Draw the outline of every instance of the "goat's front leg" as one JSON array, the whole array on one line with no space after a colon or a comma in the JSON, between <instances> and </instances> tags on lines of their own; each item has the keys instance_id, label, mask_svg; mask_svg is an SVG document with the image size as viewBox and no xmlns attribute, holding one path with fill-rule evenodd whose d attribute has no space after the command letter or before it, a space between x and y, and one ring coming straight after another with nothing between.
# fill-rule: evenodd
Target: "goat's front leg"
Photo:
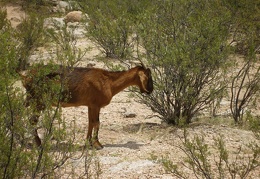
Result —
<instances>
[{"instance_id":1,"label":"goat's front leg","mask_svg":"<svg viewBox=\"0 0 260 179\"><path fill-rule=\"evenodd\" d=\"M89 121L89 125L88 129L87 138L90 143L94 148L98 150L103 148L103 147L99 141L98 138L98 134L100 123L99 118L100 108L96 107L89 107L88 110ZM94 128L94 135L92 139L92 132Z\"/></svg>"}]
</instances>

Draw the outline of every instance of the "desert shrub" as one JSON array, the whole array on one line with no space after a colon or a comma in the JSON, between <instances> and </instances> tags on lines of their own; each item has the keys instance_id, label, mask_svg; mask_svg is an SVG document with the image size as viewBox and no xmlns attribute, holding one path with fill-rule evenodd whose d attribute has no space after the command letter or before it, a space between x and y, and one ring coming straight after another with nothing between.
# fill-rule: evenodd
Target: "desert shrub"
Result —
<instances>
[{"instance_id":1,"label":"desert shrub","mask_svg":"<svg viewBox=\"0 0 260 179\"><path fill-rule=\"evenodd\" d=\"M257 106L257 105L256 101L259 96L260 82L260 66L256 63L258 63L256 57L252 58L254 59L247 59L247 60L243 65L238 67L239 69L238 73L236 73L232 79L231 88L230 86L231 96L231 100L230 107L233 119L234 119L235 123L237 123L242 124L244 115L247 111L250 105L253 106Z\"/></svg>"},{"instance_id":2,"label":"desert shrub","mask_svg":"<svg viewBox=\"0 0 260 179\"><path fill-rule=\"evenodd\" d=\"M260 116L255 116L253 115L249 112L248 111L245 115L245 127L246 125L248 129L254 132L254 133L258 140L259 138L260 140Z\"/></svg>"},{"instance_id":3,"label":"desert shrub","mask_svg":"<svg viewBox=\"0 0 260 179\"><path fill-rule=\"evenodd\" d=\"M160 115L162 119L169 123L178 125L185 123L190 123L194 115L214 101L216 97L220 96L225 89L224 74L224 70L227 65L227 56L228 48L227 44L228 32L229 27L227 22L230 16L219 4L211 1L204 2L191 0L192 1L158 1L141 16L139 20L138 31L140 38L140 44L143 48L144 53L138 57L146 59L153 69L155 90L149 97L145 97L144 102Z\"/></svg>"},{"instance_id":4,"label":"desert shrub","mask_svg":"<svg viewBox=\"0 0 260 179\"><path fill-rule=\"evenodd\" d=\"M14 142L15 138L14 130L19 129L19 125L22 122L16 121L16 116L20 113L19 109L13 108L19 106L19 100L16 100L17 104L13 104L12 99L14 92L10 91L10 86L14 81L14 77L15 71L12 67L16 65L15 62L16 55L15 54L15 44L11 37L12 35L10 24L6 21L6 12L0 10L0 22L1 26L0 33L0 37L1 41L0 46L0 68L2 72L0 79L0 104L1 108L0 113L0 123L1 127L0 131L0 139L1 143L0 148L1 157L0 162L1 169L0 170L0 175L4 178L11 178L16 175L20 176L21 173L15 168L19 166L19 164L16 164L16 160L21 158L20 157L21 152L19 148L15 146Z\"/></svg>"},{"instance_id":5,"label":"desert shrub","mask_svg":"<svg viewBox=\"0 0 260 179\"><path fill-rule=\"evenodd\" d=\"M254 51L258 53L260 52L259 45L260 41L259 28L260 24L259 19L260 15L259 14L259 9L257 8L259 5L259 1L254 1L250 2L245 0L232 1L224 0L222 1L224 5L230 12L232 16L232 19L230 20L231 28L231 38L233 45L235 48L235 53L237 53L243 55L248 55Z\"/></svg>"},{"instance_id":6,"label":"desert shrub","mask_svg":"<svg viewBox=\"0 0 260 179\"><path fill-rule=\"evenodd\" d=\"M60 178L64 173L68 161L74 159L77 154L81 153L80 158L84 157L86 165L91 166L92 156L86 147L80 148L75 142L75 125L74 121L68 122L62 117L59 103L61 100L61 93L64 89L64 83L57 83L58 80L47 80L46 76L53 70L60 68L55 64L51 64L44 66L41 64L34 64L31 68L37 69L36 74L27 74L29 78L33 78L37 92L35 94L42 98L39 98L47 110L40 112L35 108L39 107L34 99L30 101L30 106L26 106L25 95L17 81L21 79L16 71L20 64L16 57L20 56L17 44L17 36L6 19L6 13L0 10L0 22L1 26L0 33L0 68L2 72L0 79L0 104L1 108L0 113L0 178ZM34 143L34 130L41 131L42 141L42 145L38 147ZM85 176L89 174L89 168L86 167L83 173L65 173L72 177L79 175ZM30 119L34 119L34 116L40 116L39 121L37 125ZM26 53L25 59L28 59L30 53ZM92 175L94 175L96 170L92 170ZM100 172L100 168L97 168L97 173ZM52 107L54 103L58 106ZM99 162L97 158L95 165ZM71 166L68 170L73 170Z\"/></svg>"},{"instance_id":7,"label":"desert shrub","mask_svg":"<svg viewBox=\"0 0 260 179\"><path fill-rule=\"evenodd\" d=\"M18 47L17 46L19 63L17 70L19 71L24 70L29 66L29 58L33 51L38 47L42 45L44 39L43 37L44 33L43 22L43 17L39 17L34 13L30 13L28 17L26 17L18 27L15 34L15 38L17 39Z\"/></svg>"},{"instance_id":8,"label":"desert shrub","mask_svg":"<svg viewBox=\"0 0 260 179\"><path fill-rule=\"evenodd\" d=\"M0 48L0 66L2 73L0 80L0 93L1 97L0 104L1 108L0 117L1 130L0 135L0 142L1 164L0 175L4 178L13 178L30 177L34 178L40 176L50 176L58 165L66 160L67 155L64 155L66 150L63 146L62 152L53 151L51 152L50 148L52 141L50 140L52 135L56 134L57 145L69 135L65 134L66 125L64 125L64 121L59 114L59 106L55 109L49 108L45 114L43 114L42 121L43 125L46 130L43 146L39 149L34 146L29 145L32 135L30 135L34 129L29 120L34 114L33 105L29 108L26 108L24 104L24 95L16 85L17 77L16 68L19 64L17 60L17 46L13 30L9 25L5 19L5 16L1 16L0 20L2 25L0 32L0 37L1 41ZM52 98L45 91L46 106L51 106ZM68 142L67 148L71 149L70 141ZM52 89L57 91L57 87ZM67 137L67 141L71 140ZM41 89L45 92L44 88ZM55 125L54 126L54 120L55 118Z\"/></svg>"},{"instance_id":9,"label":"desert shrub","mask_svg":"<svg viewBox=\"0 0 260 179\"><path fill-rule=\"evenodd\" d=\"M54 2L47 0L23 0L18 2L21 6L23 9L24 10L28 12L41 13L41 16L48 14L51 12L51 8L54 4L56 2ZM16 1L13 2L17 3ZM11 1L9 0L8 0L9 2Z\"/></svg>"},{"instance_id":10,"label":"desert shrub","mask_svg":"<svg viewBox=\"0 0 260 179\"><path fill-rule=\"evenodd\" d=\"M118 1L120 0L106 1L100 0L98 1L82 1L81 5L86 13L88 14L88 18L86 28L87 31L86 36L96 43L98 48L104 53L106 57L121 58L127 58L131 54L134 43L133 24L129 11L130 7L129 6L129 1Z\"/></svg>"},{"instance_id":11,"label":"desert shrub","mask_svg":"<svg viewBox=\"0 0 260 179\"><path fill-rule=\"evenodd\" d=\"M232 19L230 22L231 26L232 42L231 41L235 53L241 55L242 59L235 64L235 68L238 68L237 72L233 72L232 82L230 87L231 97L230 102L231 100L230 108L235 122L241 124L243 123L243 117L245 113L247 108L251 105L256 106L255 100L259 99L260 70L260 66L259 64L260 60L259 56L260 48L260 22L256 19L260 19L259 10L257 7L258 1L250 2L243 0L235 1L226 1L225 6L229 9L232 14Z\"/></svg>"},{"instance_id":12,"label":"desert shrub","mask_svg":"<svg viewBox=\"0 0 260 179\"><path fill-rule=\"evenodd\" d=\"M197 178L205 178L209 179L218 178L239 178L244 179L250 176L254 176L254 172L257 171L260 166L260 147L256 143L252 143L246 146L240 146L238 150L234 153L229 151L226 146L226 145L222 135L214 139L214 146L208 145L203 135L190 137L190 136L185 128L183 138L181 138L182 143L178 147L185 155L182 161L181 165L177 165L166 156L159 157L157 156L152 156L152 159L162 164L167 172L170 173L179 178L188 178L194 176ZM192 172L189 174L183 172L183 167L188 169ZM248 149L242 150L243 147Z\"/></svg>"},{"instance_id":13,"label":"desert shrub","mask_svg":"<svg viewBox=\"0 0 260 179\"><path fill-rule=\"evenodd\" d=\"M78 40L75 34L75 29L76 31L77 26L68 27L66 23L64 26L58 26L60 25L54 23L54 25L55 29L49 29L46 31L46 35L54 45L55 51L56 53L54 58L56 58L56 63L62 64L65 65L72 67L73 66L80 61L81 61L84 56L90 48L87 48L83 50L78 47L77 46L77 40Z\"/></svg>"}]
</instances>

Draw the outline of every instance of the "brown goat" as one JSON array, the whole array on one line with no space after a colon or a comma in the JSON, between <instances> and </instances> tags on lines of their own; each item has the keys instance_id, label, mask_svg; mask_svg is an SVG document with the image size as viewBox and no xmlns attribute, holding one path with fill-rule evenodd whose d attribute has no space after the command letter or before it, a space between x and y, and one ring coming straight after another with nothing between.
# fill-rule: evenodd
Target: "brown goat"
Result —
<instances>
[{"instance_id":1,"label":"brown goat","mask_svg":"<svg viewBox=\"0 0 260 179\"><path fill-rule=\"evenodd\" d=\"M59 70L50 73L44 77L45 80L48 79L48 80L58 76L61 81L65 79L66 83L66 90L61 94L69 94L69 98L61 102L61 107L82 106L88 106L88 113L89 123L87 135L87 139L94 148L99 149L103 148L98 139L98 133L100 124L99 117L100 109L105 106L109 104L113 96L121 91L126 88L134 85L139 87L141 93L145 93L150 94L153 90L153 82L150 69L142 66L138 66L126 71L112 72L101 69L93 68L68 68L60 67ZM32 84L36 82L32 78L37 71L35 69L28 72L33 75L23 76L23 84L26 89L27 93L27 104L29 105L31 100L36 101L37 107L38 112L45 109L45 105L41 103L41 96L35 91L35 87L39 84ZM37 145L41 145L41 141L37 134L37 130L35 130L35 140ZM35 114L36 118L30 119L37 123L39 116ZM92 132L94 128L94 133L92 138Z\"/></svg>"}]
</instances>

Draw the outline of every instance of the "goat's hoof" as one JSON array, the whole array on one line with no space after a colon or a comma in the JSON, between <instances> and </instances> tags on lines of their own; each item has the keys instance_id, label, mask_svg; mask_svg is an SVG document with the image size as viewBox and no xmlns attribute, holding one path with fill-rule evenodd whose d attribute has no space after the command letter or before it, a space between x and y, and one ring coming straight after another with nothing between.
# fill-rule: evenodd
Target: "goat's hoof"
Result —
<instances>
[{"instance_id":1,"label":"goat's hoof","mask_svg":"<svg viewBox=\"0 0 260 179\"><path fill-rule=\"evenodd\" d=\"M96 149L96 150L100 150L104 148L100 142L99 141L95 141L92 143L92 147Z\"/></svg>"}]
</instances>

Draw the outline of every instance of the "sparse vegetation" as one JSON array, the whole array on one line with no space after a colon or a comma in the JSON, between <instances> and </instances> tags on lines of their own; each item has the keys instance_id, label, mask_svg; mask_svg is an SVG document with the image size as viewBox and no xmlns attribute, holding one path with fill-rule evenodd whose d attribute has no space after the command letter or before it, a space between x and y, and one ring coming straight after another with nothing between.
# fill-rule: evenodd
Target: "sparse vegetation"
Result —
<instances>
[{"instance_id":1,"label":"sparse vegetation","mask_svg":"<svg viewBox=\"0 0 260 179\"><path fill-rule=\"evenodd\" d=\"M31 13L27 18L23 20L23 21L18 27L15 31L15 35L17 42L19 45L17 46L18 54L17 52L19 64L17 68L17 71L21 71L27 69L29 65L29 58L33 51L43 43L44 39L44 37L43 18L38 16L34 13Z\"/></svg>"},{"instance_id":2,"label":"sparse vegetation","mask_svg":"<svg viewBox=\"0 0 260 179\"><path fill-rule=\"evenodd\" d=\"M259 12L259 9L256 8L259 3L259 1L250 2L241 0L236 3L232 1L226 2L226 6L232 14L231 27L232 41L234 52L242 55L242 61L236 61L234 67L238 69L238 71L234 73L230 87L231 93L230 106L232 115L235 122L239 124L243 124L244 120L243 119L244 115L250 111L249 106L257 107L256 103L255 101L259 98L260 80L260 60L259 56L260 48L260 28L259 15L252 12Z\"/></svg>"},{"instance_id":3,"label":"sparse vegetation","mask_svg":"<svg viewBox=\"0 0 260 179\"><path fill-rule=\"evenodd\" d=\"M91 40L102 53L102 57L113 58L125 63L140 59L152 69L155 89L151 96L142 95L136 91L138 98L149 107L164 121L176 127L189 127L196 117L213 107L213 116L209 111L209 116L203 119L207 121L219 119L214 125L229 125L230 121L221 115L215 116L215 113L221 105L223 99L230 102L229 109L226 116L231 117L233 122L241 128L252 130L255 134L255 141L249 145L236 146L236 150L230 151L222 135L214 139L215 143L209 143L203 135L190 137L185 129L180 143L175 150L180 150L186 157L179 163L170 159L166 154L161 156L154 154L153 159L164 166L166 172L179 178L188 178L192 175L198 178L245 178L254 174L259 168L259 150L260 122L259 115L260 54L260 25L259 0L254 1L238 0L218 0L214 1L188 0L173 1L169 0L113 0L109 1L101 0L92 1L80 0L75 6L87 14L84 24L86 32L85 37ZM61 114L60 106L52 107L53 102L59 103L63 84L51 83L43 83L37 92L43 95L42 101L48 110L39 114L35 111L36 103L29 107L25 106L25 95L20 88L16 87L16 83L20 78L17 72L25 70L31 65L40 66L49 63L43 71L39 72L35 79L40 79L58 64L73 66L82 60L88 49L84 50L76 46L78 41L74 33L77 27L66 24L47 31L43 27L44 17L50 14L51 1L44 0L25 0L18 3L26 10L27 15L23 22L15 29L11 27L5 11L0 10L0 69L2 73L0 77L0 177L5 178L59 178L67 162L70 167L65 177L100 178L102 171L99 161L94 152L89 151L85 144L80 147L76 140L76 134L75 121L67 122ZM37 47L45 46L47 41L53 52L47 61L43 61L39 64L30 64L30 56L37 51ZM38 147L33 144L33 135L36 131L34 123L35 116L40 117L40 121L37 125L37 130L41 132L43 140L42 146ZM84 169L78 174L73 163L67 161L83 159L85 163ZM158 136L150 134L150 142L156 140ZM113 69L122 69L120 65L116 64ZM17 3L16 1L4 1L0 3ZM34 9L41 10L41 15L36 14ZM168 137L176 134L168 133L163 136Z\"/></svg>"},{"instance_id":4,"label":"sparse vegetation","mask_svg":"<svg viewBox=\"0 0 260 179\"><path fill-rule=\"evenodd\" d=\"M68 27L65 23L64 26L60 26L54 22L54 29L48 29L46 33L46 34L49 38L51 42L55 44L55 48L56 52L55 57L56 55L56 63L71 67L72 67L81 61L84 56L88 51L90 49L86 48L84 51L76 46L77 42L77 39L75 33L77 26Z\"/></svg>"},{"instance_id":5,"label":"sparse vegetation","mask_svg":"<svg viewBox=\"0 0 260 179\"><path fill-rule=\"evenodd\" d=\"M0 149L0 166L1 164L0 175L3 178L52 178L60 177L59 170L61 170L65 163L82 150L82 153L88 153L88 155L83 155L89 163L92 159L87 147L80 149L75 143L75 122L65 122L65 120L61 115L60 106L53 108L52 103L59 103L61 100L61 91L64 87L62 83L57 83L54 81L44 81L37 90L43 97L41 100L47 110L39 114L36 109L38 104L32 101L29 108L25 103L25 95L20 88L15 85L21 71L28 68L29 63L28 59L32 53L41 44L45 28L42 28L42 19L38 19L35 15L25 20L17 30L11 28L10 24L6 19L6 11L0 11L0 22L1 26L0 33L1 44L0 45L0 68L2 72L0 79L0 93L1 97L0 104L1 108L0 117L0 142L1 140ZM81 57L81 52L75 52L73 44L66 43L66 47L73 50L66 49L66 55L72 57L69 61L65 61L63 57L52 61L54 61L69 65L74 64L73 60L78 60L77 56ZM44 68L33 78L40 82L44 75L57 66L52 62ZM38 148L33 141L33 134L39 130L42 130L42 145ZM83 173L78 173L74 176L83 175L88 175L90 171L86 168ZM59 31L59 36L64 37L64 35L69 38L69 34L64 31ZM35 116L40 116L40 123L35 127ZM36 66L41 66L44 64L33 64ZM95 175L95 170L93 170L91 175ZM97 174L101 170L97 169Z\"/></svg>"},{"instance_id":6,"label":"sparse vegetation","mask_svg":"<svg viewBox=\"0 0 260 179\"><path fill-rule=\"evenodd\" d=\"M255 171L260 167L260 152L259 147L256 143L245 146L236 146L238 147L237 151L233 152L228 151L222 135L214 139L215 142L213 146L206 143L204 135L190 137L186 129L184 129L183 137L181 137L182 145L176 147L179 149L185 154L185 156L181 165L177 165L166 156L159 157L155 155L152 156L152 159L162 164L167 172L171 173L175 176L179 178L187 179L192 176L199 178L213 179L214 178L239 178L244 179L250 176ZM184 168L188 169L191 173L190 174L182 172Z\"/></svg>"},{"instance_id":7,"label":"sparse vegetation","mask_svg":"<svg viewBox=\"0 0 260 179\"><path fill-rule=\"evenodd\" d=\"M162 119L171 124L178 125L189 124L194 116L200 111L206 108L218 97L222 96L225 89L225 69L228 64L227 57L229 48L227 44L228 32L229 27L227 23L228 13L224 11L220 14L217 12L223 8L215 2L209 1L202 3L199 1L180 1L176 2L170 1L158 1L153 9L144 13L140 20L141 24L139 29L141 40L141 45L145 50L143 55L154 69L156 91L149 97L145 97L144 102L154 110L161 115Z\"/></svg>"},{"instance_id":8,"label":"sparse vegetation","mask_svg":"<svg viewBox=\"0 0 260 179\"><path fill-rule=\"evenodd\" d=\"M98 48L104 53L106 57L115 58L130 58L133 49L135 38L134 39L133 23L131 17L128 12L129 8L129 1L112 0L114 1L105 1L99 0L101 1L81 1L80 3L84 11L88 13L89 18L87 20L87 24L86 29L87 31L86 36L96 43Z\"/></svg>"}]
</instances>

